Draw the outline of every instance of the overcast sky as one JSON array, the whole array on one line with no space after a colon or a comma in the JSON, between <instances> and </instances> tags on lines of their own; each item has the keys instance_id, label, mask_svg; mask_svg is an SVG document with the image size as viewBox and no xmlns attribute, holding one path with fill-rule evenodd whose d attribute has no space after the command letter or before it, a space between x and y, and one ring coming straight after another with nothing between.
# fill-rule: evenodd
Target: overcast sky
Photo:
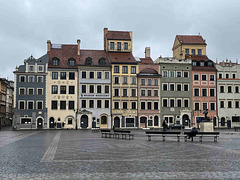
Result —
<instances>
[{"instance_id":1,"label":"overcast sky","mask_svg":"<svg viewBox=\"0 0 240 180\"><path fill-rule=\"evenodd\" d=\"M144 57L144 48L148 46L151 47L151 55L154 60L161 55L164 56L172 56L172 47L174 39L177 34L192 34L197 35L199 32L207 42L207 54L210 59L221 61L227 58L235 62L236 58L240 58L239 41L240 43L240 0L234 0L229 1L223 0L121 0L28 0L0 0L0 7L0 77L7 77L13 81L13 71L16 66L23 64L24 59L28 58L31 54L35 57L38 58L46 53L47 40L51 40L52 43L66 44L76 44L77 39L81 39L81 48L86 49L103 49L103 28L106 27L110 30L125 30L133 32L133 44L134 48L133 53L135 57Z\"/></svg>"}]
</instances>

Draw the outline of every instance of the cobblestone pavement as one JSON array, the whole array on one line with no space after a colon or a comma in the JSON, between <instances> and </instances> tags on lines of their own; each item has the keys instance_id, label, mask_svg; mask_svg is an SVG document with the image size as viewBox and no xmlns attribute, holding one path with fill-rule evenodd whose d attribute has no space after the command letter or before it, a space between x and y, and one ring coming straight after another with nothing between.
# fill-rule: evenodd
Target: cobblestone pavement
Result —
<instances>
[{"instance_id":1,"label":"cobblestone pavement","mask_svg":"<svg viewBox=\"0 0 240 180\"><path fill-rule=\"evenodd\" d=\"M0 179L240 179L240 133L229 132L222 130L218 142L213 142L213 138L207 138L199 143L197 138L194 142L184 142L183 137L179 143L175 138L166 138L165 142L161 142L161 138L153 137L151 141L147 141L144 131L138 130L131 131L135 134L134 140L128 140L101 138L101 133L93 133L87 130L45 130L43 131L0 131Z\"/></svg>"}]
</instances>

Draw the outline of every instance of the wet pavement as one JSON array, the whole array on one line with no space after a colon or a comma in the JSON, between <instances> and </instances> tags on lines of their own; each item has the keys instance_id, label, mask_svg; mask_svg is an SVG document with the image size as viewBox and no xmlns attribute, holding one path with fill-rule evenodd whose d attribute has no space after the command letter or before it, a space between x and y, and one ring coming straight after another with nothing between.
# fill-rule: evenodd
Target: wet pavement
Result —
<instances>
[{"instance_id":1,"label":"wet pavement","mask_svg":"<svg viewBox=\"0 0 240 180\"><path fill-rule=\"evenodd\" d=\"M89 130L64 130L22 131L11 131L0 131L0 179L240 179L240 132L234 132L231 130L221 130L218 142L213 142L213 138L203 138L203 142L199 142L197 137L194 142L184 142L183 137L179 143L175 137L168 137L164 143L159 137L153 137L151 141L147 141L144 131L134 129L131 133L135 134L134 140L130 140L101 138L101 133L93 133Z\"/></svg>"}]
</instances>

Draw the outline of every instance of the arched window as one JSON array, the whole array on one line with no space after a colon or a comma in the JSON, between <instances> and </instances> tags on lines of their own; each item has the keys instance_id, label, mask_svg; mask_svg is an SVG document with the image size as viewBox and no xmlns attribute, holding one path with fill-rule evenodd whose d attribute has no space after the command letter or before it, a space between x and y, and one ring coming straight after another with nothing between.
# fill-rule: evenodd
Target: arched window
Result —
<instances>
[{"instance_id":1,"label":"arched window","mask_svg":"<svg viewBox=\"0 0 240 180\"><path fill-rule=\"evenodd\" d=\"M85 64L86 65L92 65L92 59L93 58L89 57L87 59L86 57Z\"/></svg>"},{"instance_id":2,"label":"arched window","mask_svg":"<svg viewBox=\"0 0 240 180\"><path fill-rule=\"evenodd\" d=\"M100 58L99 61L99 65L101 66L105 66L106 62L106 59L104 58Z\"/></svg>"},{"instance_id":3,"label":"arched window","mask_svg":"<svg viewBox=\"0 0 240 180\"><path fill-rule=\"evenodd\" d=\"M59 65L59 61L61 61L57 58L55 57L53 58L52 59L52 65L54 66L58 66Z\"/></svg>"},{"instance_id":4,"label":"arched window","mask_svg":"<svg viewBox=\"0 0 240 180\"><path fill-rule=\"evenodd\" d=\"M159 126L158 116L154 116L154 126Z\"/></svg>"},{"instance_id":5,"label":"arched window","mask_svg":"<svg viewBox=\"0 0 240 180\"><path fill-rule=\"evenodd\" d=\"M101 119L101 124L107 124L107 117L106 116L102 116Z\"/></svg>"},{"instance_id":6,"label":"arched window","mask_svg":"<svg viewBox=\"0 0 240 180\"><path fill-rule=\"evenodd\" d=\"M70 58L68 61L68 65L71 66L75 66L76 64L76 60L74 58Z\"/></svg>"}]
</instances>

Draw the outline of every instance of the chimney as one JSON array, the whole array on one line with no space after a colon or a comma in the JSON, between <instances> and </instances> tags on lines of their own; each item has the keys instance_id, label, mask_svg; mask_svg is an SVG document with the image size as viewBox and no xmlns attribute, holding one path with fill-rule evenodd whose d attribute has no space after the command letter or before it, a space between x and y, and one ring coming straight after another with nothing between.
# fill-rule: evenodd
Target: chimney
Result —
<instances>
[{"instance_id":1,"label":"chimney","mask_svg":"<svg viewBox=\"0 0 240 180\"><path fill-rule=\"evenodd\" d=\"M150 58L150 47L145 47L145 58Z\"/></svg>"},{"instance_id":2,"label":"chimney","mask_svg":"<svg viewBox=\"0 0 240 180\"><path fill-rule=\"evenodd\" d=\"M108 32L108 28L104 28L104 50L107 51L107 41L106 36Z\"/></svg>"},{"instance_id":3,"label":"chimney","mask_svg":"<svg viewBox=\"0 0 240 180\"><path fill-rule=\"evenodd\" d=\"M79 38L77 41L77 47L78 45L77 49L78 49L77 55L80 55L80 42L81 42Z\"/></svg>"},{"instance_id":4,"label":"chimney","mask_svg":"<svg viewBox=\"0 0 240 180\"><path fill-rule=\"evenodd\" d=\"M51 48L51 41L49 40L47 40L47 52L49 52Z\"/></svg>"}]
</instances>

